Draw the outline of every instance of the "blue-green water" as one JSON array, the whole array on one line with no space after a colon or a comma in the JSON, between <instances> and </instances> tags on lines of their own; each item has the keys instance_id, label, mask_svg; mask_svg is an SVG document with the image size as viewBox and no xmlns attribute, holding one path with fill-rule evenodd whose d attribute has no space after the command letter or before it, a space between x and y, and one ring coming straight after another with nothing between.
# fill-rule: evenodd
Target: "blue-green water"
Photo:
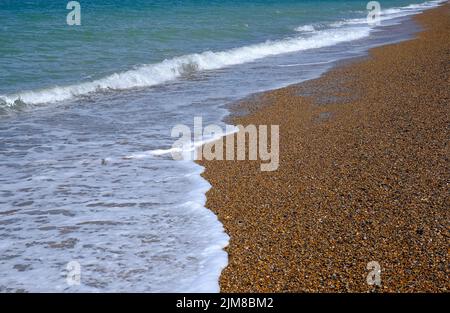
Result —
<instances>
[{"instance_id":1,"label":"blue-green water","mask_svg":"<svg viewBox=\"0 0 450 313\"><path fill-rule=\"evenodd\" d=\"M250 94L317 77L339 60L362 55L372 46L405 39L418 29L407 17L436 5L438 1L382 1L381 26L367 25L367 1L143 1L81 1L81 26L67 26L66 21L66 1L28 1L0 0L0 238L0 291L26 290L31 291L218 291L218 276L228 260L223 248L229 240L216 216L204 208L205 194L210 185L199 176L203 169L191 161L175 161L163 153L175 141L170 135L172 127L179 123L191 125L195 116L203 117L204 124L213 123L223 125L222 119L227 113L223 106ZM71 285L66 283L66 264L76 260L81 266L81 285Z\"/></svg>"},{"instance_id":2,"label":"blue-green water","mask_svg":"<svg viewBox=\"0 0 450 313\"><path fill-rule=\"evenodd\" d=\"M207 51L221 51L253 44L295 36L295 28L302 25L317 25L325 27L331 23L366 16L366 1L338 1L322 0L300 1L232 1L228 0L212 1L121 1L117 0L81 1L81 26L67 26L66 21L67 10L64 1L30 1L0 0L0 31L0 94L8 94L60 85L74 84L100 78L144 64L150 64L185 55ZM382 1L383 8L404 6L421 1L402 0Z\"/></svg>"}]
</instances>

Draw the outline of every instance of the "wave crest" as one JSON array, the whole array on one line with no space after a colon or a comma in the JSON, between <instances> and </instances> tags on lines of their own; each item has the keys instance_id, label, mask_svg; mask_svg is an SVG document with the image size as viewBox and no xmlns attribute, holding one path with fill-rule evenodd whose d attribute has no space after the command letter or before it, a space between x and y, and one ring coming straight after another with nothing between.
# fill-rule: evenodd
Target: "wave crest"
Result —
<instances>
[{"instance_id":1,"label":"wave crest","mask_svg":"<svg viewBox=\"0 0 450 313\"><path fill-rule=\"evenodd\" d=\"M100 79L66 86L59 86L33 91L26 91L10 95L0 95L0 107L12 107L24 104L31 105L58 102L100 91L113 90L121 90L146 87L157 85L203 70L213 70L254 61L266 57L286 53L330 46L343 42L357 40L369 35L371 28L364 24L365 19L355 19L336 23L335 28L316 31L312 25L303 25L296 29L300 31L307 31L313 33L307 37L298 36L276 41L268 41L261 43L218 52L206 51L202 53L193 54L167 59L159 63L143 65L131 70L110 75ZM390 9L383 14L390 14L399 15L398 10L405 10L401 14L409 15L415 12L438 5L441 1L430 1L422 4L400 8Z\"/></svg>"}]
</instances>

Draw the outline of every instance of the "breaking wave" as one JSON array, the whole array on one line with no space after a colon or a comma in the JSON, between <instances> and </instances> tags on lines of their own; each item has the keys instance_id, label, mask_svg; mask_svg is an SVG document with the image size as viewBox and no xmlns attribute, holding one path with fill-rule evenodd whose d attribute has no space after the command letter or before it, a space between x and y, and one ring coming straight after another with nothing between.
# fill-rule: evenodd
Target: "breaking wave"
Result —
<instances>
[{"instance_id":1,"label":"breaking wave","mask_svg":"<svg viewBox=\"0 0 450 313\"><path fill-rule=\"evenodd\" d=\"M142 65L134 69L113 74L100 79L64 86L57 86L49 88L31 91L26 91L8 95L0 95L0 111L13 107L50 103L62 101L96 92L112 90L123 90L158 85L198 71L213 70L254 61L265 57L299 51L335 45L339 43L360 39L369 36L371 29L365 18L359 18L330 23L331 29L316 30L313 25L306 25L300 26L295 30L308 35L288 38L282 40L265 42L218 52L208 51L167 59L159 63ZM421 4L410 5L405 7L388 9L381 12L381 21L414 14L437 5L445 1L439 0L425 2Z\"/></svg>"}]
</instances>

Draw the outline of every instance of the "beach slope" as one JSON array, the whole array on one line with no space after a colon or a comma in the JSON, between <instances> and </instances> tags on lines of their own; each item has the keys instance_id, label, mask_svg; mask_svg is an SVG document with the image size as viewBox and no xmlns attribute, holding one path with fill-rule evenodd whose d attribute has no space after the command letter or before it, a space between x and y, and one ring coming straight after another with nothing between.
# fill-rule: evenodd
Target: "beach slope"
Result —
<instances>
[{"instance_id":1,"label":"beach slope","mask_svg":"<svg viewBox=\"0 0 450 313\"><path fill-rule=\"evenodd\" d=\"M228 248L229 264L222 274L220 282L222 292L437 292L448 291L449 203L449 176L450 60L450 4L415 16L416 21L425 29L413 40L372 49L369 57L339 66L316 80L258 95L234 106L235 113L244 110L249 114L236 114L230 118L232 124L280 125L280 166L276 172L261 172L259 161L201 161L206 168L204 176L213 186L207 194L207 207L217 214L231 238ZM367 284L368 262L377 261L381 268L381 286Z\"/></svg>"}]
</instances>

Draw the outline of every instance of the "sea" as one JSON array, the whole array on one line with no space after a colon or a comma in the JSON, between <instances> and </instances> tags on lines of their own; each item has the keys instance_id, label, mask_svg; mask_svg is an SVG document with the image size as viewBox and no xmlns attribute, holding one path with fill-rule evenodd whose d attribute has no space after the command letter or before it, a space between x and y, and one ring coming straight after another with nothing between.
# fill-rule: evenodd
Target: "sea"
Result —
<instances>
[{"instance_id":1,"label":"sea","mask_svg":"<svg viewBox=\"0 0 450 313\"><path fill-rule=\"evenodd\" d=\"M316 78L343 60L366 56L369 48L413 38L420 28L410 17L438 5L443 1L384 0L379 2L381 11L376 20L368 18L377 6L367 1L311 0L106 0L74 2L45 0L0 0L0 292L218 292L220 272L227 266L228 256L224 249L230 240L217 216L205 207L206 193L212 186L200 175L205 169L190 159L174 160L170 152L175 139L171 131L177 124L192 127L195 117L201 117L204 125L214 124L224 128L229 105L249 95Z\"/></svg>"}]
</instances>

